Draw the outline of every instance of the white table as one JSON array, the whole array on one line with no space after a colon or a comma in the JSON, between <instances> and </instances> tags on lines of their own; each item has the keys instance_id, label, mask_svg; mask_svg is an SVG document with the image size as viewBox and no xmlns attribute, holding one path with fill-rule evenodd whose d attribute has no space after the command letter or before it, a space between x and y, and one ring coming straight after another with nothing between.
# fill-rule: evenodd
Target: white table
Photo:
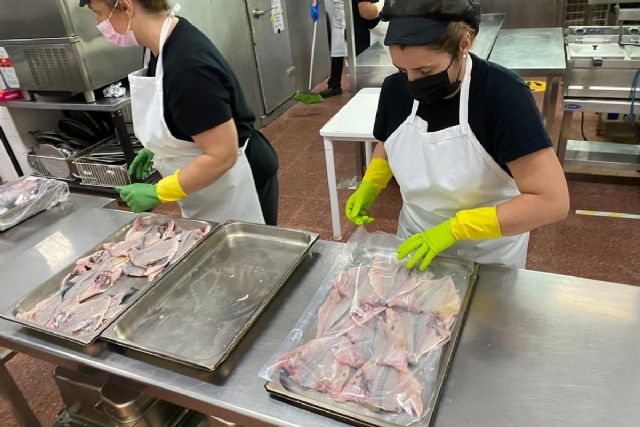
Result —
<instances>
[{"instance_id":1,"label":"white table","mask_svg":"<svg viewBox=\"0 0 640 427\"><path fill-rule=\"evenodd\" d=\"M361 142L365 143L366 165L370 163L373 153L373 145L376 140L373 135L373 131L381 88L363 88L335 115L325 125L319 132L324 141L327 174L331 207L333 234L335 240L342 240L340 217L341 210L339 204L334 155L334 142L341 141L354 142Z\"/></svg>"}]
</instances>

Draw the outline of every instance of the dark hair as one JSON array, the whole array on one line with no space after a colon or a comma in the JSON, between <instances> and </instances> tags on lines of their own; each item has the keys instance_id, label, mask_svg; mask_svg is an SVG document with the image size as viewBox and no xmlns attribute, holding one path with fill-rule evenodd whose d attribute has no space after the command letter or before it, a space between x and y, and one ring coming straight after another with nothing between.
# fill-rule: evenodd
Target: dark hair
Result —
<instances>
[{"instance_id":1,"label":"dark hair","mask_svg":"<svg viewBox=\"0 0 640 427\"><path fill-rule=\"evenodd\" d=\"M434 42L428 45L428 47L439 51L448 53L454 57L457 56L460 48L460 44L466 34L470 32L472 43L477 34L476 29L466 22L460 21L453 21L448 24L446 31Z\"/></svg>"}]
</instances>

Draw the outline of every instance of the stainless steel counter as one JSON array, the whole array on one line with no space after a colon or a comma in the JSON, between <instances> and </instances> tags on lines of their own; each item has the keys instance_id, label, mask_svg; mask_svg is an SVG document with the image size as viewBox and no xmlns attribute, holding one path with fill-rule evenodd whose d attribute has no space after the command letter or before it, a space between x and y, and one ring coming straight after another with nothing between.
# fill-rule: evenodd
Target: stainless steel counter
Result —
<instances>
[{"instance_id":1,"label":"stainless steel counter","mask_svg":"<svg viewBox=\"0 0 640 427\"><path fill-rule=\"evenodd\" d=\"M483 426L637 426L640 419L640 371L637 364L640 351L640 288L623 285L529 271L517 271L496 267L482 267L474 298L440 404L436 427Z\"/></svg>"},{"instance_id":2,"label":"stainless steel counter","mask_svg":"<svg viewBox=\"0 0 640 427\"><path fill-rule=\"evenodd\" d=\"M217 374L209 374L176 364L127 351L113 345L102 343L83 349L26 329L5 320L0 320L0 345L74 369L94 368L117 377L116 381L136 390L194 409L246 425L256 426L263 424L314 427L343 425L326 418L270 398L264 389L265 381L256 376L266 359L274 353L284 337L295 323L316 291L342 245L321 241L316 244L312 252L264 312L258 322L245 337ZM5 262L0 265L3 277L0 287L0 307L8 307L48 277L54 274L123 224L117 220L117 214L108 210L93 210L74 217L72 221L61 222L57 231L43 242L23 253L18 262ZM54 263L45 254L57 254Z\"/></svg>"},{"instance_id":3,"label":"stainless steel counter","mask_svg":"<svg viewBox=\"0 0 640 427\"><path fill-rule=\"evenodd\" d=\"M563 29L557 28L513 29L506 29L501 31L493 47L489 60L514 71L525 77L555 77L564 75L566 67L565 47Z\"/></svg>"},{"instance_id":4,"label":"stainless steel counter","mask_svg":"<svg viewBox=\"0 0 640 427\"><path fill-rule=\"evenodd\" d=\"M566 60L563 28L506 29L501 31L489 57L490 61L516 72L523 77L531 77L546 78L547 83L542 110L543 119L548 130L552 128L555 117L555 111L560 93L559 89L560 81L564 77L567 65Z\"/></svg>"},{"instance_id":5,"label":"stainless steel counter","mask_svg":"<svg viewBox=\"0 0 640 427\"><path fill-rule=\"evenodd\" d=\"M356 58L357 89L354 89L354 94L359 88L370 87L380 87L386 76L397 72L397 68L393 64L389 52L388 47L376 42L364 52ZM478 36L474 42L471 51L483 59L488 59L495 42L502 27L505 18L505 14L483 14Z\"/></svg>"},{"instance_id":6,"label":"stainless steel counter","mask_svg":"<svg viewBox=\"0 0 640 427\"><path fill-rule=\"evenodd\" d=\"M101 197L89 196L71 193L67 201L58 205L55 207L30 218L24 222L10 229L0 233L0 262L7 260L15 260L17 256L26 250L32 248L44 239L58 231L60 226L60 222L69 219L82 212L92 208L99 208L104 206L111 202L111 199Z\"/></svg>"},{"instance_id":7,"label":"stainless steel counter","mask_svg":"<svg viewBox=\"0 0 640 427\"><path fill-rule=\"evenodd\" d=\"M436 419L437 427L470 425L602 425L606 420L613 425L631 425L639 419L640 379L636 358L640 351L640 289L626 286L534 272L512 270L496 267L482 267L466 323ZM166 400L246 426L274 425L314 427L343 425L335 421L269 397L257 375L265 360L271 356L304 310L343 245L320 241L240 344L218 373L209 374L102 343L83 349L0 320L0 345L88 373L95 369L108 373L117 383ZM23 253L18 262L4 262L0 267L3 277L0 287L0 307L8 306L104 237L122 225L116 219L118 215L108 210L92 210L60 222L56 231L42 242ZM57 254L54 262L43 254Z\"/></svg>"}]
</instances>

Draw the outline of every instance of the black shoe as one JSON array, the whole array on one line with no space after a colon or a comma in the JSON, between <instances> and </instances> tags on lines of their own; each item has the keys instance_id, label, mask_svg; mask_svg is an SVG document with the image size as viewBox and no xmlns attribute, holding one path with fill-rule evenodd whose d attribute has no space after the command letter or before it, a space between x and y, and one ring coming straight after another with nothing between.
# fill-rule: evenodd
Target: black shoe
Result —
<instances>
[{"instance_id":1,"label":"black shoe","mask_svg":"<svg viewBox=\"0 0 640 427\"><path fill-rule=\"evenodd\" d=\"M327 88L326 90L322 91L319 93L322 97L323 98L327 98L335 96L342 94L342 89L338 87L339 88Z\"/></svg>"}]
</instances>

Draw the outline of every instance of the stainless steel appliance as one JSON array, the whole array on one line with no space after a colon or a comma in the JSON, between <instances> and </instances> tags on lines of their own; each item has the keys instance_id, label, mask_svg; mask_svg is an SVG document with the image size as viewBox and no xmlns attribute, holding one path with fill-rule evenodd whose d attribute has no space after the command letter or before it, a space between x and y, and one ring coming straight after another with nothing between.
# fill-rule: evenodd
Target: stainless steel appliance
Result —
<instances>
[{"instance_id":1,"label":"stainless steel appliance","mask_svg":"<svg viewBox=\"0 0 640 427\"><path fill-rule=\"evenodd\" d=\"M632 85L636 71L640 66L640 27L631 26L614 27L587 26L589 27L569 27L567 39L567 51L568 67L565 84L565 97L611 98L629 99Z\"/></svg>"},{"instance_id":2,"label":"stainless steel appliance","mask_svg":"<svg viewBox=\"0 0 640 427\"><path fill-rule=\"evenodd\" d=\"M95 16L86 8L80 8L77 0L0 0L0 47L5 48L12 60L23 90L31 92L57 92L84 93L87 102L94 102L94 90L126 77L128 73L140 67L142 62L142 48L118 48L108 43L95 26Z\"/></svg>"},{"instance_id":3,"label":"stainless steel appliance","mask_svg":"<svg viewBox=\"0 0 640 427\"><path fill-rule=\"evenodd\" d=\"M607 169L627 169L633 174L640 168L640 145L597 141L569 140L573 126L573 116L574 112L611 114L615 117L621 117L630 124L629 128L635 135L636 141L640 141L640 128L637 117L637 102L632 99L632 89L636 75L640 78L640 26L586 26L584 27L569 27L566 41L567 69L565 80L565 97L563 103L564 112L558 146L558 156L565 166L594 166Z\"/></svg>"}]
</instances>

